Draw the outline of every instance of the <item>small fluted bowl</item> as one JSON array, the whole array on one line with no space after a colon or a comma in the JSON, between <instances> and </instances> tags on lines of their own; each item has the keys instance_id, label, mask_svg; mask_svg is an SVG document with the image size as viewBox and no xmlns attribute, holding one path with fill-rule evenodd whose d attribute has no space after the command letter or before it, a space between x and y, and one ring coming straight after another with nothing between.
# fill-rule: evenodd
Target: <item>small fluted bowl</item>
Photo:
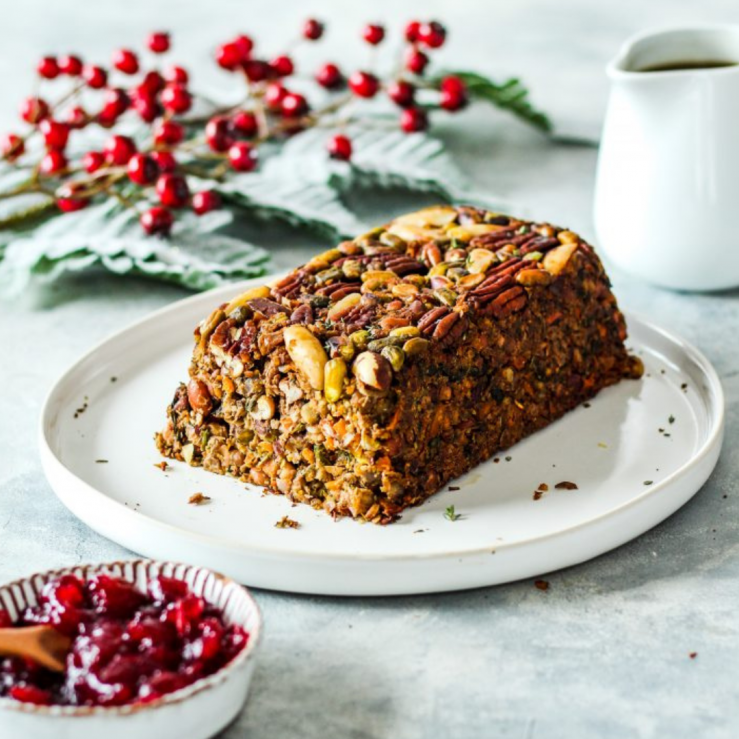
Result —
<instances>
[{"instance_id":1,"label":"small fluted bowl","mask_svg":"<svg viewBox=\"0 0 739 739\"><path fill-rule=\"evenodd\" d=\"M14 620L28 606L36 605L44 585L49 581L70 573L87 580L101 572L133 582L144 591L149 581L160 575L185 581L194 593L222 610L226 621L242 626L250 635L246 647L220 670L185 687L150 702L108 707L64 706L44 706L20 702L10 698L0 698L0 737L11 739L186 739L207 739L217 734L236 718L246 700L255 664L255 654L261 637L262 619L257 604L245 588L219 574L204 568L168 562L137 560L105 564L81 566L37 574L0 587L0 607L8 611Z\"/></svg>"}]
</instances>

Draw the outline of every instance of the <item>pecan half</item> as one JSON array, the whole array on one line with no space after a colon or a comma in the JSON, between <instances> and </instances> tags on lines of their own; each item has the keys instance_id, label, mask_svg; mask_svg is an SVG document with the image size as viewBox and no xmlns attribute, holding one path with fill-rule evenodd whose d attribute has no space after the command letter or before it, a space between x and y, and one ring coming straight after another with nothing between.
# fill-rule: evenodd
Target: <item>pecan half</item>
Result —
<instances>
[{"instance_id":1,"label":"pecan half","mask_svg":"<svg viewBox=\"0 0 739 739\"><path fill-rule=\"evenodd\" d=\"M267 298L254 298L248 302L249 307L256 312L262 313L265 316L272 316L280 313L289 314L289 310L283 306L281 304Z\"/></svg>"},{"instance_id":2,"label":"pecan half","mask_svg":"<svg viewBox=\"0 0 739 739\"><path fill-rule=\"evenodd\" d=\"M485 314L492 315L499 320L524 308L528 299L527 294L524 288L520 286L515 286L505 291L496 297L485 310Z\"/></svg>"},{"instance_id":3,"label":"pecan half","mask_svg":"<svg viewBox=\"0 0 739 739\"><path fill-rule=\"evenodd\" d=\"M432 339L439 341L446 337L461 317L459 313L453 311L445 316L437 323L432 335Z\"/></svg>"},{"instance_id":4,"label":"pecan half","mask_svg":"<svg viewBox=\"0 0 739 739\"><path fill-rule=\"evenodd\" d=\"M290 322L293 324L308 324L312 323L314 318L311 306L307 304L302 304L291 313L290 318Z\"/></svg>"},{"instance_id":5,"label":"pecan half","mask_svg":"<svg viewBox=\"0 0 739 739\"><path fill-rule=\"evenodd\" d=\"M430 310L424 314L418 322L417 327L422 333L432 326L435 322L449 313L450 313L450 309L445 306L440 306Z\"/></svg>"}]
</instances>

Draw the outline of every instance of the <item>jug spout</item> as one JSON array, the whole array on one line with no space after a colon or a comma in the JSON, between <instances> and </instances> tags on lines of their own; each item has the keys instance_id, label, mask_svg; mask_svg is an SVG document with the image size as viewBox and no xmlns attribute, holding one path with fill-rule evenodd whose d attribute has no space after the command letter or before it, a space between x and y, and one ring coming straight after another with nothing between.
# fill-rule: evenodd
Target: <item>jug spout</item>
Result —
<instances>
[{"instance_id":1,"label":"jug spout","mask_svg":"<svg viewBox=\"0 0 739 739\"><path fill-rule=\"evenodd\" d=\"M711 26L707 25L685 29L673 29L641 33L626 41L616 56L607 66L607 73L612 82L625 83L629 82L649 85L663 83L681 76L687 77L699 73L714 72L739 75L739 26Z\"/></svg>"}]
</instances>

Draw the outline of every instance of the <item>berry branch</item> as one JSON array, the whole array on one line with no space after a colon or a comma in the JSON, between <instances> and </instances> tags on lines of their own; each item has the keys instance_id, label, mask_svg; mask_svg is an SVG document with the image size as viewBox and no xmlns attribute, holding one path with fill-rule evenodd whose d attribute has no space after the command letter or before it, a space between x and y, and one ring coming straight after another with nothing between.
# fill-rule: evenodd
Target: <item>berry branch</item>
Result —
<instances>
[{"instance_id":1,"label":"berry branch","mask_svg":"<svg viewBox=\"0 0 739 739\"><path fill-rule=\"evenodd\" d=\"M130 49L115 50L109 68L87 63L75 55L42 57L36 69L43 86L62 88L55 102L40 96L28 97L21 106L21 117L28 127L24 133L7 133L0 142L3 163L28 173L28 180L0 195L5 200L34 193L49 200L26 210L32 219L53 205L64 214L84 209L93 202L113 198L124 208L135 209L146 234L169 235L178 210L189 208L199 216L224 206L215 189L190 192L187 175L218 184L234 174L254 172L267 148L311 128L333 129L325 144L329 157L350 162L354 144L345 131L347 125L380 126L384 123L371 109L357 104L384 96L399 109L399 128L408 134L427 130L432 110L458 112L472 99L482 99L509 110L542 130L549 130L548 119L529 105L525 90L516 79L498 86L476 73L453 73L432 77L426 73L431 53L446 43L447 31L440 23L413 21L404 30L405 47L395 73L383 79L371 71L357 70L346 76L335 63L324 63L313 75L314 89L329 100L318 105L297 89L304 89L292 54L283 53L268 61L256 55L253 39L243 34L217 47L214 61L243 84L243 101L239 105L218 109L206 117L190 115L195 103L212 108L212 102L190 90L190 75L184 67L172 64L162 67L162 57L170 52L170 35L163 32L150 33L144 58ZM75 154L72 145L84 130L97 128L112 132L102 147ZM372 23L363 28L361 36L370 47L379 47L386 38L386 28ZM311 18L302 27L301 43L316 42L324 36L324 24ZM8 218L3 225L14 227L23 221L22 211ZM139 130L128 133L135 122Z\"/></svg>"}]
</instances>

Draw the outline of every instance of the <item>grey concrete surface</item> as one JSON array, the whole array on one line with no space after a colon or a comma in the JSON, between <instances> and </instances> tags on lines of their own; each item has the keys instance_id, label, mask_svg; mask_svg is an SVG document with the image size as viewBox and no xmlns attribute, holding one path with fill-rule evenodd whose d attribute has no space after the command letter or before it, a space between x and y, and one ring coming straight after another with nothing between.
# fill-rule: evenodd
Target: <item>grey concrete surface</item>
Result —
<instances>
[{"instance_id":1,"label":"grey concrete surface","mask_svg":"<svg viewBox=\"0 0 739 739\"><path fill-rule=\"evenodd\" d=\"M716 365L727 394L727 439L718 467L708 483L684 509L641 538L591 562L548 576L551 588L543 593L529 581L458 594L384 599L343 599L257 592L266 620L266 637L248 706L225 739L380 739L639 737L730 737L739 735L739 453L735 445L739 428L739 291L702 295L670 293L613 272L616 291L624 307L644 313L698 345ZM40 53L73 50L103 60L115 45L136 44L150 28L169 28L204 85L224 85L224 77L208 69L207 54L215 41L244 28L273 50L310 13L332 21L332 32L319 56L364 59L356 31L363 20L376 19L399 25L415 14L445 20L452 29L445 62L499 74L520 73L564 132L597 135L608 91L602 67L628 34L649 27L711 21L739 21L739 6L730 1L619 0L610 4L585 0L403 3L381 0L370 3L211 0L207 3L145 0L3 3L0 24L0 129L11 124L19 100L32 85L32 66ZM36 440L38 413L43 397L61 371L81 353L113 331L185 294L173 287L97 274L76 276L0 307L0 582L46 568L127 556L127 552L84 527L56 500L40 469ZM524 205L531 214L565 224L591 238L591 202L596 152L592 149L558 146L506 118L477 109L452 120L440 130L480 186ZM292 265L306 249L274 247L277 265Z\"/></svg>"}]
</instances>

